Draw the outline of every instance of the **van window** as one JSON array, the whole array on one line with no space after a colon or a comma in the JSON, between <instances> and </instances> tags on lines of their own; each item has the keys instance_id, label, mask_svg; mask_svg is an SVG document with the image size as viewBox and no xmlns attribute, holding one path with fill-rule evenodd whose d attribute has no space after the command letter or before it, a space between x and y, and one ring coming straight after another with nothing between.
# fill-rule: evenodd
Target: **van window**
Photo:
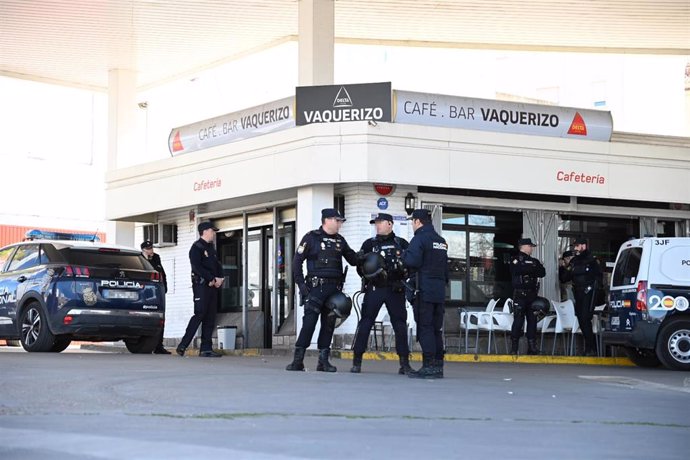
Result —
<instances>
[{"instance_id":1,"label":"van window","mask_svg":"<svg viewBox=\"0 0 690 460\"><path fill-rule=\"evenodd\" d=\"M633 247L622 252L616 263L612 279L612 287L631 285L635 283L639 269L642 255L642 247Z\"/></svg>"}]
</instances>

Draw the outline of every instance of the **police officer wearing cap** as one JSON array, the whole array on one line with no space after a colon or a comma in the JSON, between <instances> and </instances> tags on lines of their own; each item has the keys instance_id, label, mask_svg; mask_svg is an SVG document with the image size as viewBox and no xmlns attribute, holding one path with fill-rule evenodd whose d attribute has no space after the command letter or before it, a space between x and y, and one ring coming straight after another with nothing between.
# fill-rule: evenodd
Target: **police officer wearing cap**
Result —
<instances>
[{"instance_id":1,"label":"police officer wearing cap","mask_svg":"<svg viewBox=\"0 0 690 460\"><path fill-rule=\"evenodd\" d=\"M223 356L212 350L212 336L216 318L218 291L222 286L224 279L221 265L216 253L215 247L213 243L217 229L209 222L203 222L198 225L200 237L192 246L189 252L189 256L192 270L192 280L194 300L194 314L190 319L185 333L176 350L178 355L184 356L186 350L193 338L201 323L201 334L200 357L218 357Z\"/></svg>"},{"instance_id":2,"label":"police officer wearing cap","mask_svg":"<svg viewBox=\"0 0 690 460\"><path fill-rule=\"evenodd\" d=\"M411 299L417 324L417 334L422 350L423 364L421 370L409 372L408 377L431 379L443 377L444 346L442 333L444 316L445 288L448 281L448 268L447 243L435 230L432 224L430 211L424 209L413 210L411 217L414 235L402 257L404 265L414 277L416 288Z\"/></svg>"},{"instance_id":3,"label":"police officer wearing cap","mask_svg":"<svg viewBox=\"0 0 690 460\"><path fill-rule=\"evenodd\" d=\"M599 263L587 248L587 242L586 238L578 237L574 243L574 248L575 255L570 261L565 270L559 272L561 282L572 281L575 300L575 314L578 320L585 342L584 355L589 356L597 356L596 342L592 327L592 323L594 303L594 298L597 288L601 287L602 273Z\"/></svg>"},{"instance_id":4,"label":"police officer wearing cap","mask_svg":"<svg viewBox=\"0 0 690 460\"><path fill-rule=\"evenodd\" d=\"M538 298L539 284L539 278L543 278L546 274L544 266L538 259L531 257L532 251L536 246L529 237L518 240L519 253L511 259L510 270L513 289L513 295L514 319L511 334L512 343L511 354L518 354L519 341L523 333L525 318L527 322L528 354L532 355L540 353L536 343L536 328L538 311L532 308L532 303Z\"/></svg>"},{"instance_id":5,"label":"police officer wearing cap","mask_svg":"<svg viewBox=\"0 0 690 460\"><path fill-rule=\"evenodd\" d=\"M321 211L321 225L318 229L310 231L302 238L294 257L292 266L293 278L300 294L301 302L304 306L304 313L302 327L295 345L294 359L285 369L289 371L304 371L303 361L306 349L310 344L317 322L320 318L320 330L317 343L319 352L317 371L336 372L337 368L329 363L330 347L335 327L335 318L324 304L330 295L342 290L344 279L342 259L345 258L350 265L356 265L358 261L357 255L339 233L340 228L345 220L336 209L326 208ZM307 277L303 274L303 264L306 259Z\"/></svg>"},{"instance_id":6,"label":"police officer wearing cap","mask_svg":"<svg viewBox=\"0 0 690 460\"><path fill-rule=\"evenodd\" d=\"M364 296L362 308L362 316L358 325L354 346L353 365L350 372L361 373L362 356L366 349L370 332L382 305L385 303L395 335L396 347L400 364L399 374L404 375L412 371L409 362L409 349L407 337L407 313L405 305L405 289L403 284L405 272L401 259L402 253L409 245L406 240L395 235L393 231L393 219L391 215L386 213L380 213L369 223L376 225L376 236L363 242L360 253L360 257L370 254L376 254L381 256L380 260L383 265L379 267L374 266L374 273L366 273L372 268L360 266L358 270L363 276L363 286Z\"/></svg>"},{"instance_id":7,"label":"police officer wearing cap","mask_svg":"<svg viewBox=\"0 0 690 460\"><path fill-rule=\"evenodd\" d=\"M154 252L153 247L153 242L146 240L141 243L140 247L143 255L147 260L160 275L160 281L163 287L163 301L165 301L165 295L167 292L167 278L159 255ZM164 328L161 328L160 339L158 344L152 354L170 354L170 352L164 348L163 344Z\"/></svg>"}]
</instances>

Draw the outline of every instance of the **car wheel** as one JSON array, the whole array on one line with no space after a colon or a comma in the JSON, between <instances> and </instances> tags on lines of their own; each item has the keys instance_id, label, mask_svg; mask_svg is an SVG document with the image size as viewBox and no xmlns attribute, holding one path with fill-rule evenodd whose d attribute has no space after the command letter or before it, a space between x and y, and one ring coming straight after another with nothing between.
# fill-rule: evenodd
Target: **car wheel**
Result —
<instances>
[{"instance_id":1,"label":"car wheel","mask_svg":"<svg viewBox=\"0 0 690 460\"><path fill-rule=\"evenodd\" d=\"M686 318L677 318L670 321L662 327L657 340L656 351L659 358L664 365L668 368L674 370L690 371L690 319Z\"/></svg>"},{"instance_id":2,"label":"car wheel","mask_svg":"<svg viewBox=\"0 0 690 460\"><path fill-rule=\"evenodd\" d=\"M66 336L57 336L54 343L49 351L58 353L65 350L70 344L72 340L70 336Z\"/></svg>"},{"instance_id":3,"label":"car wheel","mask_svg":"<svg viewBox=\"0 0 690 460\"><path fill-rule=\"evenodd\" d=\"M143 336L136 339L126 339L124 340L126 347L131 353L138 354L151 354L154 350L158 344L159 340L159 336L157 335L155 336Z\"/></svg>"},{"instance_id":4,"label":"car wheel","mask_svg":"<svg viewBox=\"0 0 690 460\"><path fill-rule=\"evenodd\" d=\"M47 323L46 316L41 307L37 302L33 302L26 307L23 311L20 318L21 330L20 340L23 348L29 352L45 352L50 350L55 341L55 337L50 331Z\"/></svg>"},{"instance_id":5,"label":"car wheel","mask_svg":"<svg viewBox=\"0 0 690 460\"><path fill-rule=\"evenodd\" d=\"M628 358L636 365L640 367L644 367L651 368L660 366L661 363L656 354L653 350L647 349L643 349L632 347L623 347Z\"/></svg>"}]
</instances>

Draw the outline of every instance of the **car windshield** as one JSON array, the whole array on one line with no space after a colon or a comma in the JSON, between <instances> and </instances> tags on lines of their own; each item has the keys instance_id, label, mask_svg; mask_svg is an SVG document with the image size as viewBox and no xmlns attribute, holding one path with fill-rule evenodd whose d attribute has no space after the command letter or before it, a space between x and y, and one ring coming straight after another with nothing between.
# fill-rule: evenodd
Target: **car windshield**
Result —
<instances>
[{"instance_id":1,"label":"car windshield","mask_svg":"<svg viewBox=\"0 0 690 460\"><path fill-rule=\"evenodd\" d=\"M68 248L58 250L66 262L73 265L78 265L92 267L115 268L126 269L147 270L151 269L140 254L128 252L114 252L99 250Z\"/></svg>"}]
</instances>

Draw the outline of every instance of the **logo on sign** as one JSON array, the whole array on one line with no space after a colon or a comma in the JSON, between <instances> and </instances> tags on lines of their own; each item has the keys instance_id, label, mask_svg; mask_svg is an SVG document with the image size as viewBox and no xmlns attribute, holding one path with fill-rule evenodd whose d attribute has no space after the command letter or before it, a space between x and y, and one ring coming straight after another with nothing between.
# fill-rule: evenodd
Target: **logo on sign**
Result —
<instances>
[{"instance_id":1,"label":"logo on sign","mask_svg":"<svg viewBox=\"0 0 690 460\"><path fill-rule=\"evenodd\" d=\"M353 103L351 97L344 86L339 89L339 90L335 98L333 105L334 108L348 107L352 107Z\"/></svg>"},{"instance_id":2,"label":"logo on sign","mask_svg":"<svg viewBox=\"0 0 690 460\"><path fill-rule=\"evenodd\" d=\"M377 201L377 207L382 210L386 210L388 207L388 200L385 198L379 198Z\"/></svg>"},{"instance_id":3,"label":"logo on sign","mask_svg":"<svg viewBox=\"0 0 690 460\"><path fill-rule=\"evenodd\" d=\"M184 150L184 147L181 141L180 136L180 131L178 130L174 136L172 148L173 152L178 152Z\"/></svg>"},{"instance_id":4,"label":"logo on sign","mask_svg":"<svg viewBox=\"0 0 690 460\"><path fill-rule=\"evenodd\" d=\"M574 135L578 135L587 136L587 130L586 125L582 117L579 112L576 112L572 122L568 131L568 134Z\"/></svg>"}]
</instances>

